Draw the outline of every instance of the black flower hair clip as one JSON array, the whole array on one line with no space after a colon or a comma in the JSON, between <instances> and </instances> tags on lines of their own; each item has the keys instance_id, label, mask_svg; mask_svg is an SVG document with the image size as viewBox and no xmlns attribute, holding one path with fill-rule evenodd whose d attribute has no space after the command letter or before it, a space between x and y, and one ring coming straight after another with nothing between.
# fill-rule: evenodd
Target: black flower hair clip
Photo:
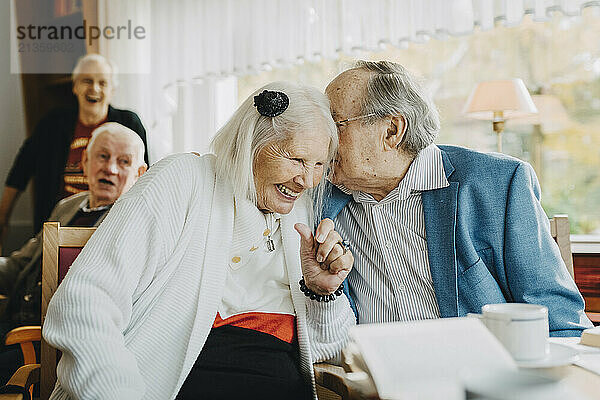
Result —
<instances>
[{"instance_id":1,"label":"black flower hair clip","mask_svg":"<svg viewBox=\"0 0 600 400\"><path fill-rule=\"evenodd\" d=\"M254 95L254 105L257 109L260 114L264 116L273 117L277 116L281 114L288 108L289 104L289 98L284 92L274 91L265 90L255 97Z\"/></svg>"}]
</instances>

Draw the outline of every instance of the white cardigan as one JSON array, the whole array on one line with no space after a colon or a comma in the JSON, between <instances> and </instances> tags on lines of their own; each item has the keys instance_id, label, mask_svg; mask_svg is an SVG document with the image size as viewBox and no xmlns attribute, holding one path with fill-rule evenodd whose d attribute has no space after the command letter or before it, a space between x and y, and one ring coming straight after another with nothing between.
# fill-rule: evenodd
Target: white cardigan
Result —
<instances>
[{"instance_id":1,"label":"white cardigan","mask_svg":"<svg viewBox=\"0 0 600 400\"><path fill-rule=\"evenodd\" d=\"M58 383L50 399L174 399L197 358L210 331L222 296L233 230L233 195L228 185L215 176L213 155L200 157L190 154L181 154L168 157L155 165L119 200L78 257L50 302L43 329L44 339L64 353L57 367ZM342 296L333 302L323 303L307 300L299 290L301 271L299 252L299 236L293 228L295 222L309 222L304 204L296 204L292 212L281 219L282 238L293 303L297 317L297 329L302 374L315 386L311 363L335 357L345 343L345 332L355 321L346 296Z\"/></svg>"}]
</instances>

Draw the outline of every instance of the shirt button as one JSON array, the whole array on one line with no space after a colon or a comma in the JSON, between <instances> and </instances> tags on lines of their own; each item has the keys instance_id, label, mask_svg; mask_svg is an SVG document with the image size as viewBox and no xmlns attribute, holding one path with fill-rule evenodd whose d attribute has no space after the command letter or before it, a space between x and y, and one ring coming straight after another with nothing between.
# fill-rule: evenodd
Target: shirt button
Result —
<instances>
[{"instance_id":1,"label":"shirt button","mask_svg":"<svg viewBox=\"0 0 600 400\"><path fill-rule=\"evenodd\" d=\"M389 250L390 250L394 247L393 246L392 242L388 241L385 243L385 247Z\"/></svg>"},{"instance_id":2,"label":"shirt button","mask_svg":"<svg viewBox=\"0 0 600 400\"><path fill-rule=\"evenodd\" d=\"M234 263L239 263L241 260L241 258L237 256L233 257L231 261Z\"/></svg>"},{"instance_id":3,"label":"shirt button","mask_svg":"<svg viewBox=\"0 0 600 400\"><path fill-rule=\"evenodd\" d=\"M406 290L406 286L402 283L400 283L398 287L401 292L407 291Z\"/></svg>"}]
</instances>

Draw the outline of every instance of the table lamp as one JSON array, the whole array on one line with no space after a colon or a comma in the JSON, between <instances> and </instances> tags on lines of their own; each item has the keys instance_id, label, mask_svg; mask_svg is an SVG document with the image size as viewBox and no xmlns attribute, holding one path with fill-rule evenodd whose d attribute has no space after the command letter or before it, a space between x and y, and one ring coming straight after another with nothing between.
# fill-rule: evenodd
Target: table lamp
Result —
<instances>
[{"instance_id":1,"label":"table lamp","mask_svg":"<svg viewBox=\"0 0 600 400\"><path fill-rule=\"evenodd\" d=\"M531 95L531 97L539 113L519 118L511 119L508 125L512 126L523 125L529 125L540 126L541 130L544 134L550 134L562 131L573 125L573 123L570 119L566 110L558 97L548 94Z\"/></svg>"},{"instance_id":2,"label":"table lamp","mask_svg":"<svg viewBox=\"0 0 600 400\"><path fill-rule=\"evenodd\" d=\"M497 151L502 153L502 134L505 122L508 119L527 116L538 112L536 107L530 95L521 79L510 79L508 80L497 80L482 82L477 85L471 93L463 109L463 113L471 118L485 120L491 120L493 123L493 129L497 136Z\"/></svg>"}]
</instances>

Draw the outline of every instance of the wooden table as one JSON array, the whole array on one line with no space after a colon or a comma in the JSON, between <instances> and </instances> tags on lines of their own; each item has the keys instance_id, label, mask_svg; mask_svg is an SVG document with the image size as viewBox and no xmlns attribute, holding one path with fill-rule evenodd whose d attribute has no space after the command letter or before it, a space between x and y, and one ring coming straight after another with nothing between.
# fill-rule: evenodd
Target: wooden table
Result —
<instances>
[{"instance_id":1,"label":"wooden table","mask_svg":"<svg viewBox=\"0 0 600 400\"><path fill-rule=\"evenodd\" d=\"M592 399L600 399L600 375L595 374L585 369L575 365L568 365L568 366L540 369L536 370L554 377L560 380L569 387L574 388L587 398Z\"/></svg>"}]
</instances>

